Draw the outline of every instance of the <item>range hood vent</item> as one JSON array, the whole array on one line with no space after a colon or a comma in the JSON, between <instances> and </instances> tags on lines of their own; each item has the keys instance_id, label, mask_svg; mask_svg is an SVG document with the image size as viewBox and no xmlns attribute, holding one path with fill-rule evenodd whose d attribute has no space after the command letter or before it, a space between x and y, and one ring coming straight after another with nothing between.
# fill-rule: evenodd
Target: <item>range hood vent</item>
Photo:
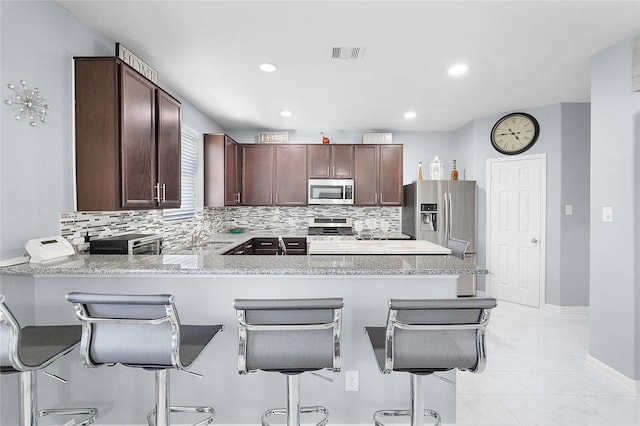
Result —
<instances>
[{"instance_id":1,"label":"range hood vent","mask_svg":"<svg viewBox=\"0 0 640 426\"><path fill-rule=\"evenodd\" d=\"M365 50L364 45L359 47L332 47L330 53L330 59L349 60L359 60L363 57Z\"/></svg>"}]
</instances>

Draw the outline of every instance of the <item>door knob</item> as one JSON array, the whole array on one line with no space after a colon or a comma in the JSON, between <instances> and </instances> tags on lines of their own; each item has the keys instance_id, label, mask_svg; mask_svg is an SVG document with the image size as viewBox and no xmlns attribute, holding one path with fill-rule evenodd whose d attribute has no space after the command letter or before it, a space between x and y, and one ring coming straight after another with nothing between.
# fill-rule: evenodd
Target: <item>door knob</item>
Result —
<instances>
[{"instance_id":1,"label":"door knob","mask_svg":"<svg viewBox=\"0 0 640 426\"><path fill-rule=\"evenodd\" d=\"M534 245L535 244L539 242L538 241L536 238L532 238L531 241Z\"/></svg>"}]
</instances>

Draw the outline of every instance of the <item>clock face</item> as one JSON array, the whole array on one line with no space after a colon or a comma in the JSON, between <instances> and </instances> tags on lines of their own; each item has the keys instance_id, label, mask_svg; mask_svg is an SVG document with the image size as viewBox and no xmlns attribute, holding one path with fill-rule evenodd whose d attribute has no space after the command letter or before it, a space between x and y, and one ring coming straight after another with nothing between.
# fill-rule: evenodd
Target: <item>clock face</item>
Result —
<instances>
[{"instance_id":1,"label":"clock face","mask_svg":"<svg viewBox=\"0 0 640 426\"><path fill-rule=\"evenodd\" d=\"M532 147L538 138L539 132L539 125L536 119L532 116L525 113L518 112L509 114L501 118L493 127L491 134L491 142L494 148L501 153L510 155L522 153Z\"/></svg>"}]
</instances>

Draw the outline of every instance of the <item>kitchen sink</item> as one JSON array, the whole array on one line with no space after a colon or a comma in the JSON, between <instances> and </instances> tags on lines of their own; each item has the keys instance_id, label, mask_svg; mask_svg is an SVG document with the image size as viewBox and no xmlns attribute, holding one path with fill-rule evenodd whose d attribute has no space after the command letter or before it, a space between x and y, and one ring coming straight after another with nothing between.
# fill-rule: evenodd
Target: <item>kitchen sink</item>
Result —
<instances>
[{"instance_id":1,"label":"kitchen sink","mask_svg":"<svg viewBox=\"0 0 640 426\"><path fill-rule=\"evenodd\" d=\"M198 248L215 250L223 248L229 245L235 243L231 241L209 241L211 242L206 242L197 244L192 246L192 248Z\"/></svg>"}]
</instances>

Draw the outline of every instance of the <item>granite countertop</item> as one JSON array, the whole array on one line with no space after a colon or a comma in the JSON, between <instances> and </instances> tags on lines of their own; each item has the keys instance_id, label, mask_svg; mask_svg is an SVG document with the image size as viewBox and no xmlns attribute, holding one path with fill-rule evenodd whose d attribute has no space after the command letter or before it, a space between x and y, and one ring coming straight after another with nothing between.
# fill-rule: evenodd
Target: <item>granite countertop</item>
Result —
<instances>
[{"instance_id":1,"label":"granite countertop","mask_svg":"<svg viewBox=\"0 0 640 426\"><path fill-rule=\"evenodd\" d=\"M81 275L85 274L142 276L147 275L338 275L468 275L489 273L486 269L450 255L293 255L283 256L255 255L239 256L221 254L254 237L302 237L306 235L255 235L246 233L209 235L202 241L199 248L180 248L168 251L161 255L99 255L79 254L48 263L38 264L24 264L0 268L0 274L61 275ZM362 243L384 244L389 243L410 243L409 241L358 241Z\"/></svg>"},{"instance_id":2,"label":"granite countertop","mask_svg":"<svg viewBox=\"0 0 640 426\"><path fill-rule=\"evenodd\" d=\"M200 253L192 254L137 255L75 255L68 258L47 264L23 264L0 269L0 274L65 275L99 274L106 275L186 275L444 275L487 274L486 269L450 255L403 255L389 256L367 255L339 256L335 255L261 256L227 256L218 254L213 251L204 250Z\"/></svg>"},{"instance_id":3,"label":"granite countertop","mask_svg":"<svg viewBox=\"0 0 640 426\"><path fill-rule=\"evenodd\" d=\"M367 254L372 255L386 255L384 254L399 255L405 254L412 255L440 255L451 254L451 250L447 248L428 241L418 240L408 240L404 241L388 240L357 240L353 241L310 241L308 251L310 255L344 254L351 255Z\"/></svg>"}]
</instances>

